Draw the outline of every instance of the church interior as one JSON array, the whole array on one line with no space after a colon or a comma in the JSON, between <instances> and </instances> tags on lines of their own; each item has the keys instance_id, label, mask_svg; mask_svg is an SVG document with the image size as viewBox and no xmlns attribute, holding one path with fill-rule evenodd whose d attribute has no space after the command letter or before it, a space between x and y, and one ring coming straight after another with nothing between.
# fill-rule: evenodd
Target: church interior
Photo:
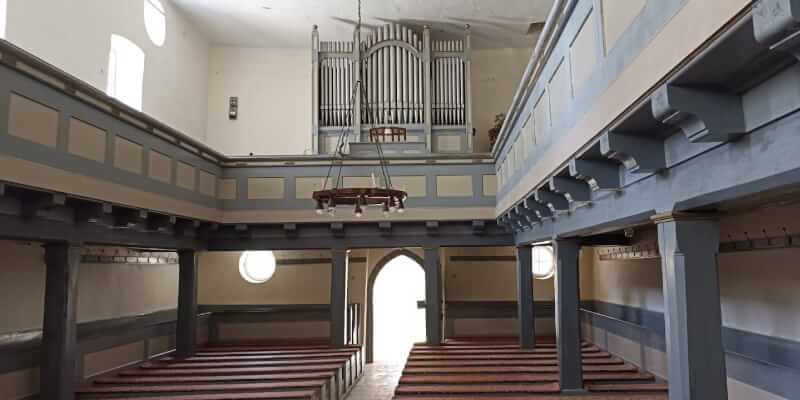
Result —
<instances>
[{"instance_id":1,"label":"church interior","mask_svg":"<svg viewBox=\"0 0 800 400\"><path fill-rule=\"evenodd\" d=\"M0 363L0 400L269 400L557 400L800 400L800 0L0 0Z\"/></svg>"}]
</instances>

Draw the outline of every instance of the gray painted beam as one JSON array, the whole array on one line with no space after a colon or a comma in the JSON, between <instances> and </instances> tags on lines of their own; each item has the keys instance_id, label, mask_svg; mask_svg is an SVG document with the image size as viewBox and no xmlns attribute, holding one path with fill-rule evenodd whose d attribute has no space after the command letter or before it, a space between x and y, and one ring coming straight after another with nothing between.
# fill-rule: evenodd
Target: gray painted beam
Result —
<instances>
[{"instance_id":1,"label":"gray painted beam","mask_svg":"<svg viewBox=\"0 0 800 400\"><path fill-rule=\"evenodd\" d=\"M441 274L440 251L440 247L426 247L424 250L424 256L423 260L425 273L426 297L426 321L427 345L440 346L443 340L442 329L442 283Z\"/></svg>"},{"instance_id":2,"label":"gray painted beam","mask_svg":"<svg viewBox=\"0 0 800 400\"><path fill-rule=\"evenodd\" d=\"M532 250L531 246L517 246L516 250L517 256L517 268L516 272L517 290L517 315L519 323L519 335L520 347L524 349L531 349L535 348L535 327L533 277L532 268Z\"/></svg>"},{"instance_id":3,"label":"gray painted beam","mask_svg":"<svg viewBox=\"0 0 800 400\"><path fill-rule=\"evenodd\" d=\"M80 373L77 369L77 323L78 280L81 246L69 243L45 244L46 279L40 377L40 391L42 398L54 400L70 400L74 398L75 383Z\"/></svg>"},{"instance_id":4,"label":"gray painted beam","mask_svg":"<svg viewBox=\"0 0 800 400\"><path fill-rule=\"evenodd\" d=\"M619 190L621 187L619 165L613 162L607 161L571 159L569 166L570 175L577 179L586 181L592 191L607 190Z\"/></svg>"},{"instance_id":5,"label":"gray painted beam","mask_svg":"<svg viewBox=\"0 0 800 400\"><path fill-rule=\"evenodd\" d=\"M556 331L559 365L559 378L561 390L565 392L579 392L584 391L582 371L582 358L581 345L579 269L580 239L558 239L553 242L556 262L555 287L556 319Z\"/></svg>"},{"instance_id":6,"label":"gray painted beam","mask_svg":"<svg viewBox=\"0 0 800 400\"><path fill-rule=\"evenodd\" d=\"M718 221L702 215L672 213L656 215L653 220L658 226L659 247L662 258L662 268L665 311L665 326L668 358L669 400L727 400L727 378L721 331L722 326L717 259L720 233Z\"/></svg>"},{"instance_id":7,"label":"gray painted beam","mask_svg":"<svg viewBox=\"0 0 800 400\"><path fill-rule=\"evenodd\" d=\"M176 335L176 357L184 358L192 356L196 349L196 333L198 304L197 303L197 253L193 250L179 250L179 280L178 303L178 317Z\"/></svg>"},{"instance_id":8,"label":"gray painted beam","mask_svg":"<svg viewBox=\"0 0 800 400\"><path fill-rule=\"evenodd\" d=\"M330 338L332 347L344 347L346 344L346 334L347 326L346 322L347 312L347 283L349 262L348 257L348 251L343 248L335 248L331 250L332 257L331 286Z\"/></svg>"}]
</instances>

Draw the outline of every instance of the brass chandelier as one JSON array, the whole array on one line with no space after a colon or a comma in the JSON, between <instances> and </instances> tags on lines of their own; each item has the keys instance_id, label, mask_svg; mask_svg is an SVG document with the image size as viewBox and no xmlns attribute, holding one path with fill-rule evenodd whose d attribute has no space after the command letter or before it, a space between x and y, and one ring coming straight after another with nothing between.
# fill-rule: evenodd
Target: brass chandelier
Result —
<instances>
[{"instance_id":1,"label":"brass chandelier","mask_svg":"<svg viewBox=\"0 0 800 400\"><path fill-rule=\"evenodd\" d=\"M348 142L347 138L349 134L347 127L343 127L338 139L337 144L322 190L313 192L312 197L316 203L316 211L318 215L328 214L334 217L338 207L347 206L352 206L355 217L360 218L369 207L381 207L384 216L388 216L392 213L401 213L405 211L406 192L393 188L387 162L384 156L380 140L372 140L375 144L380 170L379 180L372 174L372 187L343 187L343 164L342 160L346 158L345 149ZM371 114L373 109L366 102L367 96L361 80L357 79L354 85L350 104L356 104L354 96L360 96L366 107L361 107ZM360 32L361 24L361 1L358 0L358 20L357 31ZM350 108L350 120L353 121L353 109ZM370 114L367 121L377 120ZM356 38L356 46L360 46L360 38ZM374 127L380 129L391 129L391 127ZM360 136L361 132L354 132Z\"/></svg>"}]
</instances>

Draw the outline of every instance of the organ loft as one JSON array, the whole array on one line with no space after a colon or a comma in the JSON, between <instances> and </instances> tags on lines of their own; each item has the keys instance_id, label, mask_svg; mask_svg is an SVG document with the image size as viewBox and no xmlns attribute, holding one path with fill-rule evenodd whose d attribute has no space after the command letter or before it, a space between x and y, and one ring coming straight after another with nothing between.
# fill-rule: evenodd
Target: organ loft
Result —
<instances>
[{"instance_id":1,"label":"organ loft","mask_svg":"<svg viewBox=\"0 0 800 400\"><path fill-rule=\"evenodd\" d=\"M0 400L784 400L800 398L800 157L800 0L269 0L247 1L173 0L0 0Z\"/></svg>"}]
</instances>

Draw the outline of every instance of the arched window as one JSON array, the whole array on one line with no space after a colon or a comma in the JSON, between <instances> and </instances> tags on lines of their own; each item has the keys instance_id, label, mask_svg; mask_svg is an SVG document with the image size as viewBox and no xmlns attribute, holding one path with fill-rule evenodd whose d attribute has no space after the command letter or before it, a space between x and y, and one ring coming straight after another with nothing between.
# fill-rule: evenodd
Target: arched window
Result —
<instances>
[{"instance_id":1,"label":"arched window","mask_svg":"<svg viewBox=\"0 0 800 400\"><path fill-rule=\"evenodd\" d=\"M0 39L6 39L7 14L7 0L0 0Z\"/></svg>"},{"instance_id":2,"label":"arched window","mask_svg":"<svg viewBox=\"0 0 800 400\"><path fill-rule=\"evenodd\" d=\"M555 273L555 263L553 250L551 246L534 246L532 249L532 271L535 279L544 280L552 278Z\"/></svg>"},{"instance_id":3,"label":"arched window","mask_svg":"<svg viewBox=\"0 0 800 400\"><path fill-rule=\"evenodd\" d=\"M108 73L107 92L109 95L138 110L142 109L142 100L145 60L145 54L142 49L126 38L112 33L110 47Z\"/></svg>"},{"instance_id":4,"label":"arched window","mask_svg":"<svg viewBox=\"0 0 800 400\"><path fill-rule=\"evenodd\" d=\"M164 5L162 4L160 0L144 0L144 20L146 32L151 40L155 45L160 47L165 43L166 37L166 14Z\"/></svg>"},{"instance_id":5,"label":"arched window","mask_svg":"<svg viewBox=\"0 0 800 400\"><path fill-rule=\"evenodd\" d=\"M276 259L272 251L246 251L240 256L239 265L239 271L242 278L246 281L253 284L259 284L267 282L274 274L276 270Z\"/></svg>"}]
</instances>

